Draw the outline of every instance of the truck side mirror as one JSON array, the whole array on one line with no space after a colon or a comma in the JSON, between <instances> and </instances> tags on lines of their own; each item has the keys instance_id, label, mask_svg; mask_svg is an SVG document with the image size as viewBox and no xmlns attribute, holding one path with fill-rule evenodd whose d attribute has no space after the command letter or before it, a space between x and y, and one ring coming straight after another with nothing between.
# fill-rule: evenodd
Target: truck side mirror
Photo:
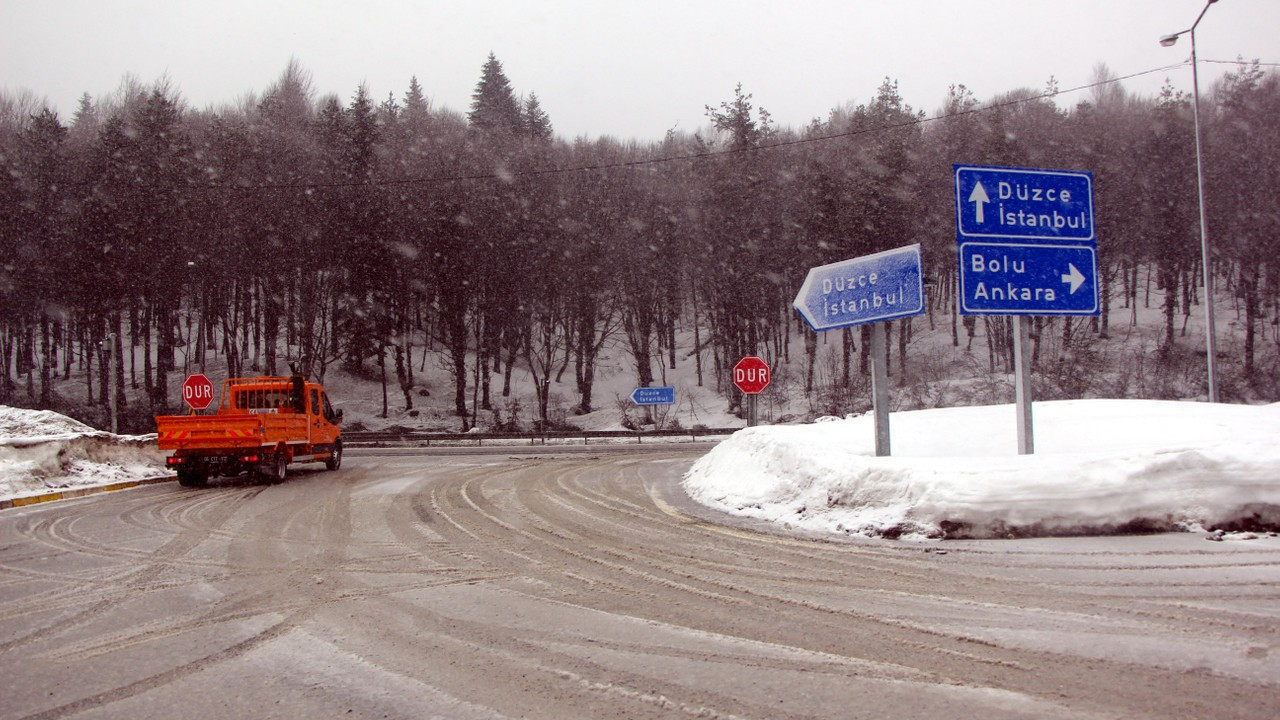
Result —
<instances>
[{"instance_id":1,"label":"truck side mirror","mask_svg":"<svg viewBox=\"0 0 1280 720\"><path fill-rule=\"evenodd\" d=\"M337 409L335 416L335 422L340 423L342 422L344 413L343 409Z\"/></svg>"}]
</instances>

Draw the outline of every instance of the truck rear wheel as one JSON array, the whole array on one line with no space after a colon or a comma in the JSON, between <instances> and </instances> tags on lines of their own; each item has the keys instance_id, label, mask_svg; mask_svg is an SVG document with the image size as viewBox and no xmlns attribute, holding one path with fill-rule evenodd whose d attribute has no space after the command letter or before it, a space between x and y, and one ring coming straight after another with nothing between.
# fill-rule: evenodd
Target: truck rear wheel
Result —
<instances>
[{"instance_id":1,"label":"truck rear wheel","mask_svg":"<svg viewBox=\"0 0 1280 720\"><path fill-rule=\"evenodd\" d=\"M341 441L339 439L335 444L331 452L331 455L329 459L324 462L328 471L335 471L340 468L342 460L342 454L343 450Z\"/></svg>"},{"instance_id":2,"label":"truck rear wheel","mask_svg":"<svg viewBox=\"0 0 1280 720\"><path fill-rule=\"evenodd\" d=\"M197 470L184 469L180 469L176 472L179 484L184 487L202 487L206 485L207 481L207 475Z\"/></svg>"},{"instance_id":3,"label":"truck rear wheel","mask_svg":"<svg viewBox=\"0 0 1280 720\"><path fill-rule=\"evenodd\" d=\"M284 450L281 450L274 453L269 461L259 467L259 477L265 482L269 484L278 484L283 482L286 476L288 459Z\"/></svg>"}]
</instances>

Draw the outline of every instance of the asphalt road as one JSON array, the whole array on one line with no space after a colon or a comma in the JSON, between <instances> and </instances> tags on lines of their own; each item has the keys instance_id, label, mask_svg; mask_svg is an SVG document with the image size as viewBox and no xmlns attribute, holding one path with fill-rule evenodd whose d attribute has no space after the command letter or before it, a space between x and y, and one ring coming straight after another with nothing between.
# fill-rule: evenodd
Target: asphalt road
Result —
<instances>
[{"instance_id":1,"label":"asphalt road","mask_svg":"<svg viewBox=\"0 0 1280 720\"><path fill-rule=\"evenodd\" d=\"M233 478L196 491L165 484L0 512L0 717L221 718L235 717L550 718L1269 718L1280 712L1280 539L1213 544L1196 535L914 544L888 541L826 541L773 534L690 505L678 479L702 447L536 454L350 455L340 472L300 471L269 488Z\"/></svg>"}]
</instances>

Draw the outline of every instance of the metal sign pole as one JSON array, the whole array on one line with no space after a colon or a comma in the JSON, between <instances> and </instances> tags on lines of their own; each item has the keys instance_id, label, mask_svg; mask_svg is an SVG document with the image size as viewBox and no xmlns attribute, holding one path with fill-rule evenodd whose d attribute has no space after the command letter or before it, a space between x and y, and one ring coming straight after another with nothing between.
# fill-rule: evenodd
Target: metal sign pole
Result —
<instances>
[{"instance_id":1,"label":"metal sign pole","mask_svg":"<svg viewBox=\"0 0 1280 720\"><path fill-rule=\"evenodd\" d=\"M1015 395L1017 418L1017 434L1019 454L1025 455L1034 454L1031 373L1030 355L1027 350L1030 340L1029 319L1022 316L1013 316L1014 330L1015 378Z\"/></svg>"},{"instance_id":2,"label":"metal sign pole","mask_svg":"<svg viewBox=\"0 0 1280 720\"><path fill-rule=\"evenodd\" d=\"M118 404L116 378L118 358L116 351L116 333L110 333L107 337L110 361L108 371L109 378L107 383L111 421L111 434L118 434Z\"/></svg>"},{"instance_id":3,"label":"metal sign pole","mask_svg":"<svg viewBox=\"0 0 1280 720\"><path fill-rule=\"evenodd\" d=\"M757 425L757 401L758 395L754 394L748 395L749 401L749 408L748 427L753 427Z\"/></svg>"},{"instance_id":4,"label":"metal sign pole","mask_svg":"<svg viewBox=\"0 0 1280 720\"><path fill-rule=\"evenodd\" d=\"M876 323L871 326L872 383L873 409L875 424L875 456L890 456L889 408L887 366L887 346L884 335L884 326L880 323Z\"/></svg>"}]
</instances>

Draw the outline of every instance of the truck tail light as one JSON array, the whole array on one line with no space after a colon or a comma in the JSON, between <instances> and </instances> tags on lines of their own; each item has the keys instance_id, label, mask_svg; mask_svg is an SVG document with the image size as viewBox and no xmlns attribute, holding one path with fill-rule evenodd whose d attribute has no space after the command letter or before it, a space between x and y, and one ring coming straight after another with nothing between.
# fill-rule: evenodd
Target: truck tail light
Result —
<instances>
[{"instance_id":1,"label":"truck tail light","mask_svg":"<svg viewBox=\"0 0 1280 720\"><path fill-rule=\"evenodd\" d=\"M241 458L245 462L254 463L259 462L260 458L256 455L248 455Z\"/></svg>"},{"instance_id":2,"label":"truck tail light","mask_svg":"<svg viewBox=\"0 0 1280 720\"><path fill-rule=\"evenodd\" d=\"M168 457L166 463L171 466L176 465L185 464L187 459L184 457Z\"/></svg>"}]
</instances>

